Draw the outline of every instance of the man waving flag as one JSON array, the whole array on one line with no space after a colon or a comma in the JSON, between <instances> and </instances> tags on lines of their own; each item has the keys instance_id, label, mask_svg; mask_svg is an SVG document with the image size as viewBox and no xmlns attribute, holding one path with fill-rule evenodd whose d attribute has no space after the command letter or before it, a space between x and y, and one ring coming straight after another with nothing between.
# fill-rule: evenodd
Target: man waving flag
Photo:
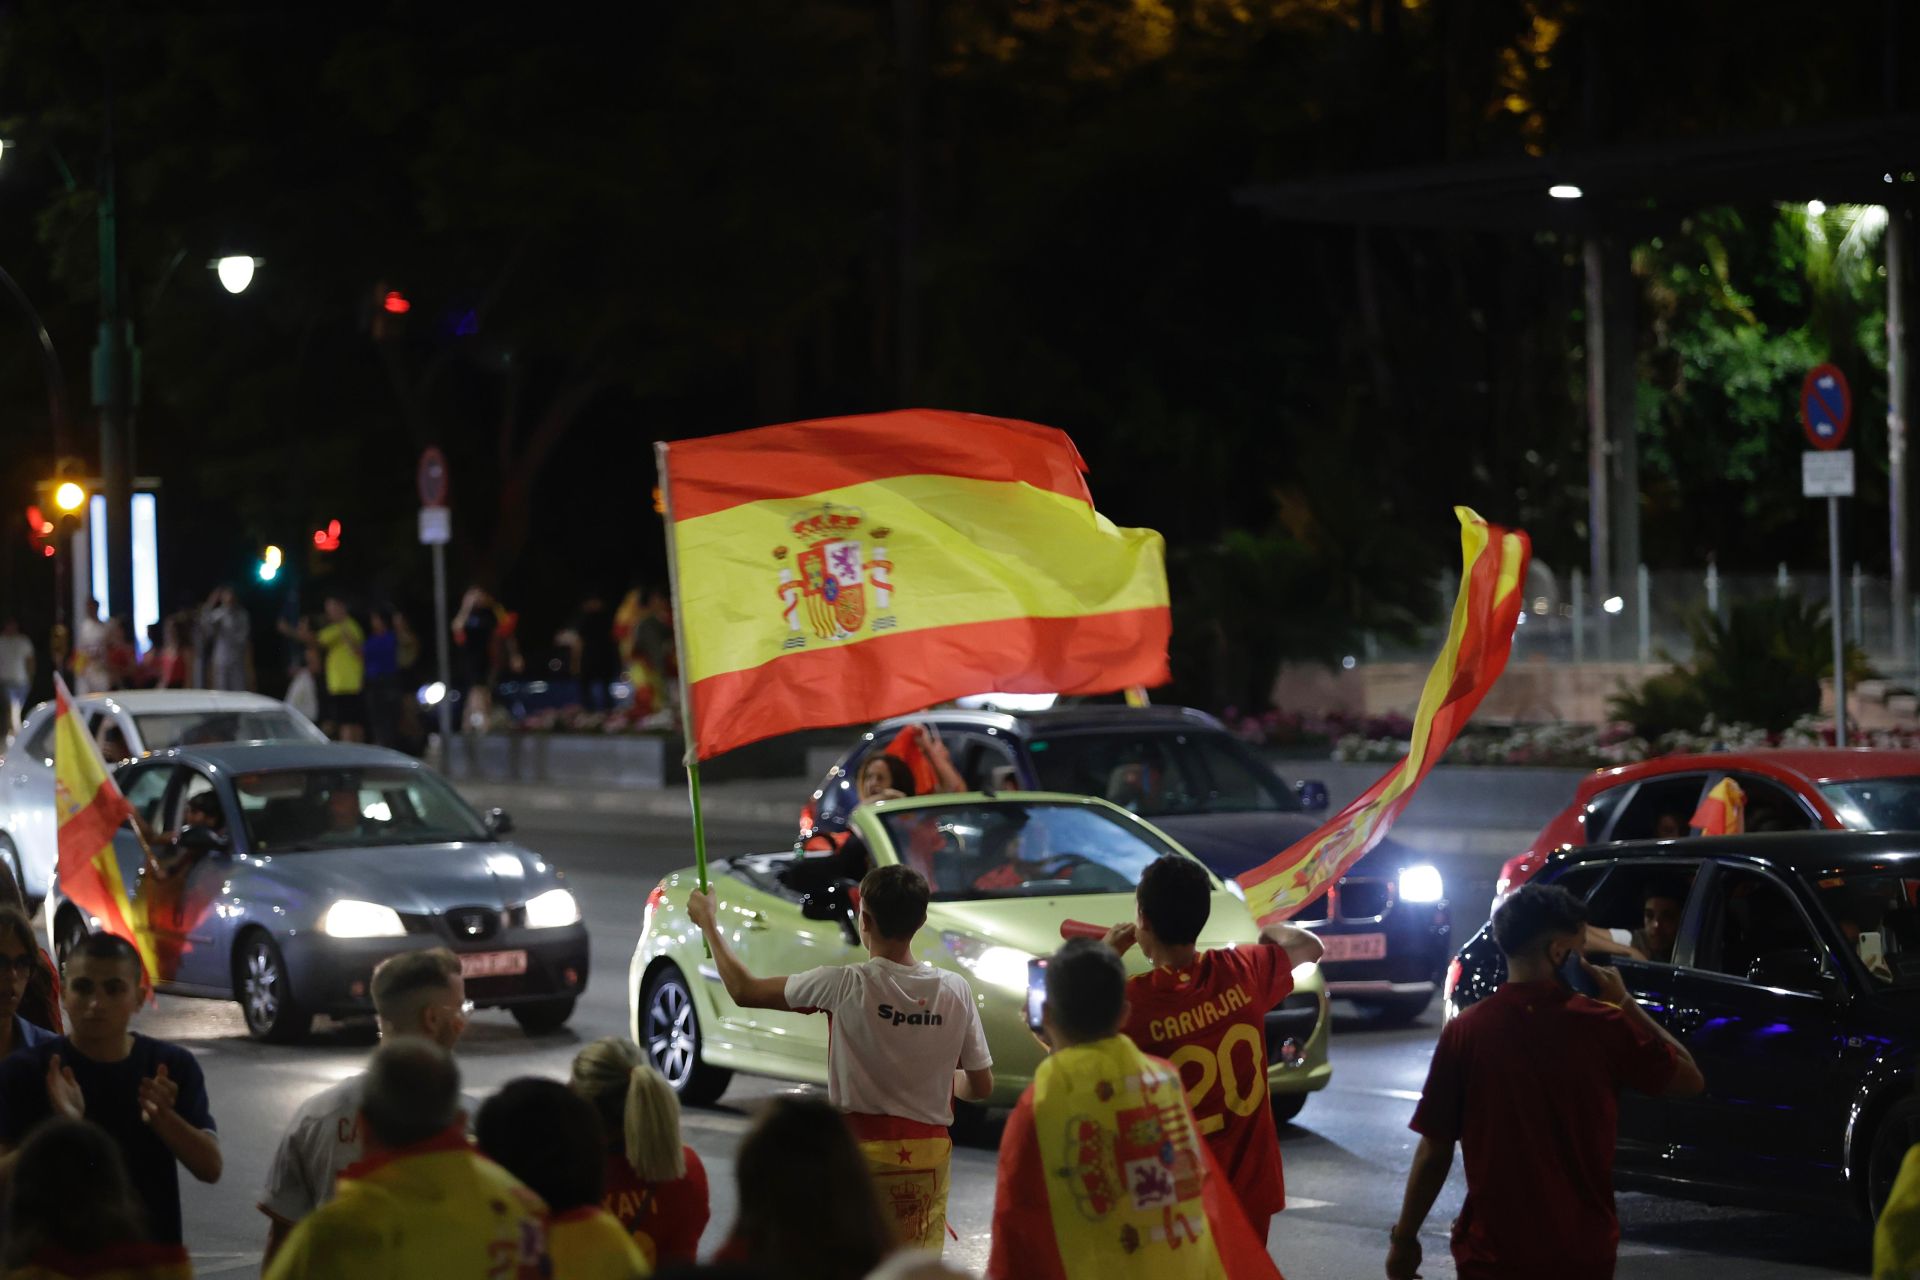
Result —
<instances>
[{"instance_id":1,"label":"man waving flag","mask_svg":"<svg viewBox=\"0 0 1920 1280\"><path fill-rule=\"evenodd\" d=\"M99 927L129 940L139 952L149 982L158 980L158 969L144 905L129 896L116 858L113 841L116 830L134 814L134 810L109 774L97 747L78 717L64 682L56 674L55 775L55 807L57 827L57 872L61 893L99 922Z\"/></svg>"}]
</instances>

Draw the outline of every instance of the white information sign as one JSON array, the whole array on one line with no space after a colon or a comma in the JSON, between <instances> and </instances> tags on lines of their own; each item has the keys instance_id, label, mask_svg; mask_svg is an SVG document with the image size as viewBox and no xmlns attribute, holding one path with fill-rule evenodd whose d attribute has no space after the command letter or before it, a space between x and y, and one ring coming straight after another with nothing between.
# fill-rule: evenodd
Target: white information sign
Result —
<instances>
[{"instance_id":1,"label":"white information sign","mask_svg":"<svg viewBox=\"0 0 1920 1280\"><path fill-rule=\"evenodd\" d=\"M423 545L442 545L450 542L451 531L450 508L443 506L427 506L419 509L419 542Z\"/></svg>"},{"instance_id":2,"label":"white information sign","mask_svg":"<svg viewBox=\"0 0 1920 1280\"><path fill-rule=\"evenodd\" d=\"M1810 498L1837 497L1853 497L1855 490L1854 454L1852 450L1811 450L1803 452L1803 496Z\"/></svg>"}]
</instances>

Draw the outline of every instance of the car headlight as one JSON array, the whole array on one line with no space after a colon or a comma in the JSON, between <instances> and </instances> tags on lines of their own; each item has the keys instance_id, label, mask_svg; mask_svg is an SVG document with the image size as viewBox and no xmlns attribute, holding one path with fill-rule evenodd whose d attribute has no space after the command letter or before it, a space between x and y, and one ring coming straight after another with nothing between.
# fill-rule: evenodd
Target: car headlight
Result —
<instances>
[{"instance_id":1,"label":"car headlight","mask_svg":"<svg viewBox=\"0 0 1920 1280\"><path fill-rule=\"evenodd\" d=\"M577 923L581 917L575 898L567 889L555 888L535 896L526 903L526 920L528 928L541 928L560 927Z\"/></svg>"},{"instance_id":2,"label":"car headlight","mask_svg":"<svg viewBox=\"0 0 1920 1280\"><path fill-rule=\"evenodd\" d=\"M1035 957L1019 949L996 944L989 944L963 934L943 933L942 938L949 951L960 965L983 983L1018 992L1026 992L1029 986L1029 962Z\"/></svg>"},{"instance_id":3,"label":"car headlight","mask_svg":"<svg viewBox=\"0 0 1920 1280\"><path fill-rule=\"evenodd\" d=\"M392 907L358 900L341 900L331 904L320 920L320 930L328 936L339 938L368 938L402 936L406 931L399 915Z\"/></svg>"},{"instance_id":4,"label":"car headlight","mask_svg":"<svg viewBox=\"0 0 1920 1280\"><path fill-rule=\"evenodd\" d=\"M1444 895L1444 884L1439 871L1430 864L1418 864L1403 868L1398 875L1398 895L1401 900L1410 903L1432 903L1440 901Z\"/></svg>"}]
</instances>

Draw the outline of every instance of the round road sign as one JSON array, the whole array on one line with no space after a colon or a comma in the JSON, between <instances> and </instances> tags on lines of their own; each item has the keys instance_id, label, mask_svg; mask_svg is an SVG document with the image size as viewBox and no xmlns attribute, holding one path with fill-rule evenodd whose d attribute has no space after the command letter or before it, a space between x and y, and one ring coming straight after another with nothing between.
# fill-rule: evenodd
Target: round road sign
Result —
<instances>
[{"instance_id":1,"label":"round road sign","mask_svg":"<svg viewBox=\"0 0 1920 1280\"><path fill-rule=\"evenodd\" d=\"M447 505L449 481L446 459L438 447L430 446L422 452L417 471L417 488L421 504L426 507L442 507Z\"/></svg>"},{"instance_id":2,"label":"round road sign","mask_svg":"<svg viewBox=\"0 0 1920 1280\"><path fill-rule=\"evenodd\" d=\"M1850 426L1852 403L1849 385L1842 371L1832 364L1821 364L1810 370L1804 379L1800 397L1800 410L1806 437L1815 449L1835 450L1844 442Z\"/></svg>"}]
</instances>

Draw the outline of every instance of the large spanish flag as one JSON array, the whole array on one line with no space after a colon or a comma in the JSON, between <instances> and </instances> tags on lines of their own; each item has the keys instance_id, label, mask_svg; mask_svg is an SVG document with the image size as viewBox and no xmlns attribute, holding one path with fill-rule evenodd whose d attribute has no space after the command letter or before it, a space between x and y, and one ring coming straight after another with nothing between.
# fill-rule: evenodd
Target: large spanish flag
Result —
<instances>
[{"instance_id":1,"label":"large spanish flag","mask_svg":"<svg viewBox=\"0 0 1920 1280\"><path fill-rule=\"evenodd\" d=\"M1147 1055L1123 1034L1055 1051L1042 1062L1006 1125L1000 1148L987 1280L1283 1280L1206 1142L1198 1136L1177 1066Z\"/></svg>"},{"instance_id":2,"label":"large spanish flag","mask_svg":"<svg viewBox=\"0 0 1920 1280\"><path fill-rule=\"evenodd\" d=\"M946 411L906 410L790 424L656 446L674 556L677 614L698 759L800 728L867 721L983 691L1089 693L1165 683L1170 624L1162 539L1152 530L1118 528L1094 510L1080 454L1062 431L1029 423Z\"/></svg>"},{"instance_id":3,"label":"large spanish flag","mask_svg":"<svg viewBox=\"0 0 1920 1280\"><path fill-rule=\"evenodd\" d=\"M143 903L129 896L115 854L113 842L117 829L133 816L133 809L108 772L98 749L75 711L65 683L56 674L55 775L55 813L57 824L57 874L62 894L100 922L101 927L132 942L140 954L149 981L157 980L159 970Z\"/></svg>"},{"instance_id":4,"label":"large spanish flag","mask_svg":"<svg viewBox=\"0 0 1920 1280\"><path fill-rule=\"evenodd\" d=\"M1263 925L1284 920L1316 896L1383 838L1418 786L1465 725L1505 667L1520 609L1531 544L1525 534L1491 525L1466 507L1454 508L1460 522L1464 569L1446 643L1427 678L1413 723L1409 754L1335 817L1267 863L1238 877L1253 916Z\"/></svg>"}]
</instances>

